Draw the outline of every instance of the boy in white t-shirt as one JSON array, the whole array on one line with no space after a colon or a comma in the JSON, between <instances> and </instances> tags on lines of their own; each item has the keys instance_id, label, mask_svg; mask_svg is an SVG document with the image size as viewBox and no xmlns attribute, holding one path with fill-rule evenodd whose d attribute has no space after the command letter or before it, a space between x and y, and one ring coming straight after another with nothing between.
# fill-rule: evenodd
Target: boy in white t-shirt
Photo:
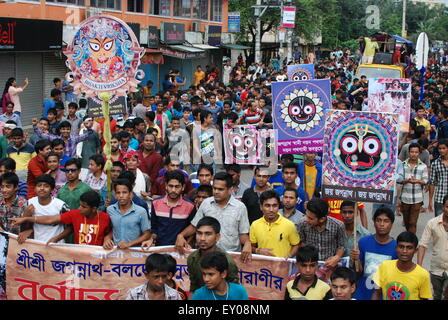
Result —
<instances>
[{"instance_id":1,"label":"boy in white t-shirt","mask_svg":"<svg viewBox=\"0 0 448 320\"><path fill-rule=\"evenodd\" d=\"M54 178L47 174L42 174L35 180L36 184L35 191L37 196L28 200L28 206L25 210L24 217L28 217L32 216L36 217L41 216L47 216L58 215L63 213L69 211L68 206L61 200L56 198L52 198L51 194L55 186L55 182ZM18 242L23 243L32 233L34 239L48 243L53 242L52 239L58 236L64 237L62 239L69 235L71 231L70 227L64 230L64 226L60 224L54 225L46 225L33 223L32 228L29 225L28 228L24 227L25 231L20 232ZM60 240L59 243L64 243L64 240Z\"/></svg>"}]
</instances>

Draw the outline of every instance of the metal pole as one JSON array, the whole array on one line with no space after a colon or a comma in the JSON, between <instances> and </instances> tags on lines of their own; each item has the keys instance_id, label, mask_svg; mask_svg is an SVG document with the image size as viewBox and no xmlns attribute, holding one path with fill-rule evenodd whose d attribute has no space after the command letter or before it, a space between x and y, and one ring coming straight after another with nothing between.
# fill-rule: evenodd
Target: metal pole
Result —
<instances>
[{"instance_id":1,"label":"metal pole","mask_svg":"<svg viewBox=\"0 0 448 320\"><path fill-rule=\"evenodd\" d=\"M255 63L260 63L261 58L260 58L261 38L261 23L260 10L262 10L258 7L255 8L256 26L256 30L255 49ZM257 0L256 5L259 6L261 5L261 0Z\"/></svg>"},{"instance_id":2,"label":"metal pole","mask_svg":"<svg viewBox=\"0 0 448 320\"><path fill-rule=\"evenodd\" d=\"M280 66L282 66L283 57L284 55L283 43L283 39L284 38L280 39L280 45L279 54ZM281 14L280 16L282 20L283 14L283 0L281 0L280 8L281 10ZM282 27L282 23L280 23L280 27ZM285 36L286 36L285 32L284 35Z\"/></svg>"},{"instance_id":3,"label":"metal pole","mask_svg":"<svg viewBox=\"0 0 448 320\"><path fill-rule=\"evenodd\" d=\"M405 38L406 38L406 14L407 4L407 0L403 0L403 6L402 23L402 37Z\"/></svg>"}]
</instances>

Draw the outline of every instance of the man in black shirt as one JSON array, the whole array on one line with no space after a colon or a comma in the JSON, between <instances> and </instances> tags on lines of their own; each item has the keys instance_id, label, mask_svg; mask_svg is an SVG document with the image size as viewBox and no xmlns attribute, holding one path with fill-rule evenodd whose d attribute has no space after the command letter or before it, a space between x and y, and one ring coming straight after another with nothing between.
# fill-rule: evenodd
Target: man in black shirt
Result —
<instances>
[{"instance_id":1,"label":"man in black shirt","mask_svg":"<svg viewBox=\"0 0 448 320\"><path fill-rule=\"evenodd\" d=\"M262 217L263 215L262 211L261 211L259 198L262 193L267 190L272 189L268 183L270 177L269 172L269 168L260 166L255 169L254 177L256 185L245 190L243 196L241 200L245 205L247 209L249 222L250 224L254 221Z\"/></svg>"}]
</instances>

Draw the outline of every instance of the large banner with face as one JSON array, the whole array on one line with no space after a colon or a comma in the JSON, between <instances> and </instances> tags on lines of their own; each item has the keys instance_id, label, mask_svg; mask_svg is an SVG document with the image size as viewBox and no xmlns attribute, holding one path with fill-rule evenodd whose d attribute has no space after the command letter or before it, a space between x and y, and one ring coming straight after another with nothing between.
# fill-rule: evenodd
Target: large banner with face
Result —
<instances>
[{"instance_id":1,"label":"large banner with face","mask_svg":"<svg viewBox=\"0 0 448 320\"><path fill-rule=\"evenodd\" d=\"M323 183L322 190L324 198L383 203L392 203L394 195L399 130L398 115L386 113L358 112L331 110L326 115L323 161Z\"/></svg>"},{"instance_id":2,"label":"large banner with face","mask_svg":"<svg viewBox=\"0 0 448 320\"><path fill-rule=\"evenodd\" d=\"M263 164L275 157L275 131L272 129L258 129L254 126L250 125L237 125L233 126L225 125L223 132L223 139L225 151L225 163L228 164L236 163L242 165L256 165Z\"/></svg>"},{"instance_id":3,"label":"large banner with face","mask_svg":"<svg viewBox=\"0 0 448 320\"><path fill-rule=\"evenodd\" d=\"M325 112L331 108L331 93L330 80L324 79L320 80L279 82L272 83L273 101L273 114L274 126L277 136L277 149L279 154L292 154L315 153L322 152L324 134Z\"/></svg>"},{"instance_id":4,"label":"large banner with face","mask_svg":"<svg viewBox=\"0 0 448 320\"><path fill-rule=\"evenodd\" d=\"M189 279L187 265L187 257L192 250L182 257L171 247L155 247L146 252L137 248L133 249L106 251L102 247L73 245L47 245L39 241L27 240L24 244L18 245L15 235L10 235L6 269L6 288L8 300L120 300L125 299L128 290L147 282L145 275L145 261L147 256L153 253L160 253L172 255L177 260L177 270L174 279L187 293L189 289ZM250 299L274 300L283 300L292 262L279 258L256 255L252 255L252 261L245 264L241 262L239 253L230 253L239 267L239 281L247 290Z\"/></svg>"},{"instance_id":5,"label":"large banner with face","mask_svg":"<svg viewBox=\"0 0 448 320\"><path fill-rule=\"evenodd\" d=\"M383 79L369 79L368 96L368 112L383 112L397 114L399 114L400 132L409 132L410 111L411 107L411 79L394 79L387 78Z\"/></svg>"},{"instance_id":6,"label":"large banner with face","mask_svg":"<svg viewBox=\"0 0 448 320\"><path fill-rule=\"evenodd\" d=\"M128 92L137 92L136 87L145 74L139 69L140 59L145 51L140 45L132 29L123 21L115 17L107 15L99 15L84 20L79 26L71 42L64 53L67 57L67 65L71 71L67 76L73 80L71 84L74 88L75 93L85 93L86 97L94 97L103 92L108 92L120 96L126 96Z\"/></svg>"},{"instance_id":7,"label":"large banner with face","mask_svg":"<svg viewBox=\"0 0 448 320\"><path fill-rule=\"evenodd\" d=\"M291 81L296 81L313 80L314 78L314 64L301 64L297 65L289 65L287 66L287 70L288 80Z\"/></svg>"}]
</instances>

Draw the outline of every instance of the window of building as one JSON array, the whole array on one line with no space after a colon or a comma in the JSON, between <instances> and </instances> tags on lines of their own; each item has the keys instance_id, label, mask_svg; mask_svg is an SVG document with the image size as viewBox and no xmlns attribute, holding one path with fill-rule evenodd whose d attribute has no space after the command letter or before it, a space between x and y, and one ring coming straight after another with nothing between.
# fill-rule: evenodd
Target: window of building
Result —
<instances>
[{"instance_id":1,"label":"window of building","mask_svg":"<svg viewBox=\"0 0 448 320\"><path fill-rule=\"evenodd\" d=\"M143 12L143 0L127 0L127 11L130 12Z\"/></svg>"},{"instance_id":2,"label":"window of building","mask_svg":"<svg viewBox=\"0 0 448 320\"><path fill-rule=\"evenodd\" d=\"M210 20L218 22L221 22L222 20L222 0L210 0L211 2L211 18Z\"/></svg>"},{"instance_id":3,"label":"window of building","mask_svg":"<svg viewBox=\"0 0 448 320\"><path fill-rule=\"evenodd\" d=\"M48 2L60 4L67 4L79 6L85 6L85 0L46 0L46 2ZM37 1L39 0L35 0L33 1Z\"/></svg>"},{"instance_id":4,"label":"window of building","mask_svg":"<svg viewBox=\"0 0 448 320\"><path fill-rule=\"evenodd\" d=\"M93 7L107 9L117 10L121 10L121 0L90 0L90 6Z\"/></svg>"},{"instance_id":5,"label":"window of building","mask_svg":"<svg viewBox=\"0 0 448 320\"><path fill-rule=\"evenodd\" d=\"M170 0L152 0L151 10L150 13L154 15L170 16Z\"/></svg>"},{"instance_id":6,"label":"window of building","mask_svg":"<svg viewBox=\"0 0 448 320\"><path fill-rule=\"evenodd\" d=\"M196 19L198 18L199 14L199 0L191 0L191 18Z\"/></svg>"},{"instance_id":7,"label":"window of building","mask_svg":"<svg viewBox=\"0 0 448 320\"><path fill-rule=\"evenodd\" d=\"M174 0L174 16L190 18L191 16L191 0Z\"/></svg>"},{"instance_id":8,"label":"window of building","mask_svg":"<svg viewBox=\"0 0 448 320\"><path fill-rule=\"evenodd\" d=\"M199 2L199 19L204 20L208 20L208 0L198 0Z\"/></svg>"}]
</instances>

